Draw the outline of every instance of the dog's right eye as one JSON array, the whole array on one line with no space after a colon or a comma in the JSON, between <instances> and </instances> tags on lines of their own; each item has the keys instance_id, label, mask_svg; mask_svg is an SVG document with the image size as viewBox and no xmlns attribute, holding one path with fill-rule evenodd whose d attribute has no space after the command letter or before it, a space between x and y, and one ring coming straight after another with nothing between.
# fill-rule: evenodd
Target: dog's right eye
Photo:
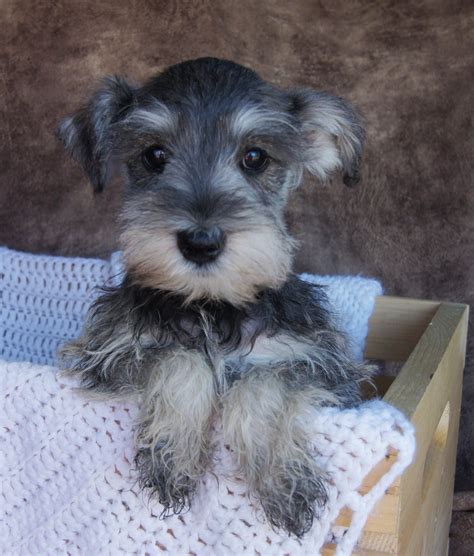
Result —
<instances>
[{"instance_id":1,"label":"dog's right eye","mask_svg":"<svg viewBox=\"0 0 474 556\"><path fill-rule=\"evenodd\" d=\"M143 152L141 156L142 162L144 166L147 170L151 172L158 173L162 171L164 167L168 160L168 156L166 151L162 147L155 145L150 147Z\"/></svg>"},{"instance_id":2,"label":"dog's right eye","mask_svg":"<svg viewBox=\"0 0 474 556\"><path fill-rule=\"evenodd\" d=\"M254 147L247 150L244 155L242 159L240 164L242 169L249 171L256 172L260 173L265 170L269 162L269 158L267 154L264 150L257 147Z\"/></svg>"}]
</instances>

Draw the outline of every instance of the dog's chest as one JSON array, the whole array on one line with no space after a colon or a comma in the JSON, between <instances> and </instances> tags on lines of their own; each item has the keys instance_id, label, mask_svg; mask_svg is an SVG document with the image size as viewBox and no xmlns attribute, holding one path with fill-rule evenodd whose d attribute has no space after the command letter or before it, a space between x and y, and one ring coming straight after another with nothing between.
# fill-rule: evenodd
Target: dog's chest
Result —
<instances>
[{"instance_id":1,"label":"dog's chest","mask_svg":"<svg viewBox=\"0 0 474 556\"><path fill-rule=\"evenodd\" d=\"M306 359L314 348L313 343L306 337L299 337L284 329L277 331L268 332L263 321L253 318L247 318L240 321L239 326L232 327L236 322L227 322L225 326L216 326L216 320L211 318L203 312L194 322L185 323L188 343L183 344L192 349L197 349L207 354L217 374L222 375L223 372L234 375L244 373L254 368L271 366L284 362L288 362Z\"/></svg>"},{"instance_id":2,"label":"dog's chest","mask_svg":"<svg viewBox=\"0 0 474 556\"><path fill-rule=\"evenodd\" d=\"M211 359L216 374L220 375L224 372L231 379L237 378L242 375L263 368L275 367L284 363L292 364L291 363L308 357L311 350L311 345L307 342L300 341L283 332L275 335L270 336L263 334L257 337L253 344L244 344L231 351L221 350L217 349Z\"/></svg>"}]
</instances>

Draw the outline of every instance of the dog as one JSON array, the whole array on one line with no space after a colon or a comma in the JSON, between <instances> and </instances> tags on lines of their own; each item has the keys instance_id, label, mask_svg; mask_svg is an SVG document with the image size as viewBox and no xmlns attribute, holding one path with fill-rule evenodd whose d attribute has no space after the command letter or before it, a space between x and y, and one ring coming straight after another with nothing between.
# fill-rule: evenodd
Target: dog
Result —
<instances>
[{"instance_id":1,"label":"dog","mask_svg":"<svg viewBox=\"0 0 474 556\"><path fill-rule=\"evenodd\" d=\"M212 426L218 415L224 442L232 448L251 495L259 501L271 526L301 538L327 503L326 477L317 465L308 423L322 406L348 406L360 401L360 383L370 375L369 366L351 360L346 340L334 324L323 288L304 282L291 272L295 243L285 226L284 213L290 193L301 183L305 170L323 181L340 171L347 186L357 184L364 136L361 120L349 103L331 94L305 89L283 90L261 79L254 71L230 61L203 58L173 65L138 88L119 77L106 78L102 87L82 109L62 122L57 133L68 151L84 168L97 192L103 191L113 168L122 169L126 184L120 221L120 240L126 272L120 287L106 288L90 310L82 336L64 349L65 369L78 377L83 387L105 395L137 397L140 401L136 463L140 484L163 505L162 517L188 510L201 476L211 467L213 452Z\"/></svg>"}]
</instances>

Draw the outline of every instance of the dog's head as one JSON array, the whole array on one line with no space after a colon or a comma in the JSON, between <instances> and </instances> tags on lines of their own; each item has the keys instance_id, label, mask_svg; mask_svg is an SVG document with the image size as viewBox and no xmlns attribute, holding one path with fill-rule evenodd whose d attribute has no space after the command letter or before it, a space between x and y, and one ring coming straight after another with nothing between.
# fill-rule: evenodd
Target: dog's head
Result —
<instances>
[{"instance_id":1,"label":"dog's head","mask_svg":"<svg viewBox=\"0 0 474 556\"><path fill-rule=\"evenodd\" d=\"M182 294L188 301L202 298L224 300L237 305L252 301L261 288L275 288L282 284L290 271L294 244L286 230L283 215L289 192L299 184L305 169L324 181L335 171L342 171L345 183L350 186L358 181L363 130L355 111L339 97L307 89L284 91L265 82L254 72L235 63L205 57L172 66L140 88L131 86L120 78L109 78L83 109L61 123L58 134L71 154L82 163L97 192L105 186L111 167L118 165L125 169L128 183L124 201L121 241L129 275L140 285Z\"/></svg>"}]
</instances>

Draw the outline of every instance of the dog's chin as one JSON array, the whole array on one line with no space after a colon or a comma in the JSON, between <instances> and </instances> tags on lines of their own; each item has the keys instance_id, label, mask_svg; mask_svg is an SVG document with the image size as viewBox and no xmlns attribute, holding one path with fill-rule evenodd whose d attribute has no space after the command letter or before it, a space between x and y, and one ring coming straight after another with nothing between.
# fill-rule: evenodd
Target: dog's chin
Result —
<instances>
[{"instance_id":1,"label":"dog's chin","mask_svg":"<svg viewBox=\"0 0 474 556\"><path fill-rule=\"evenodd\" d=\"M226 302L236 306L240 306L254 302L261 290L269 288L274 289L280 287L286 279L287 273L269 281L269 277L256 277L252 280L238 272L228 270L218 261L199 265L183 261L181 268L177 268L170 274L159 272L144 272L136 267L129 267L128 272L134 282L139 286L169 292L183 298L183 303L187 304L198 301L215 301Z\"/></svg>"}]
</instances>

